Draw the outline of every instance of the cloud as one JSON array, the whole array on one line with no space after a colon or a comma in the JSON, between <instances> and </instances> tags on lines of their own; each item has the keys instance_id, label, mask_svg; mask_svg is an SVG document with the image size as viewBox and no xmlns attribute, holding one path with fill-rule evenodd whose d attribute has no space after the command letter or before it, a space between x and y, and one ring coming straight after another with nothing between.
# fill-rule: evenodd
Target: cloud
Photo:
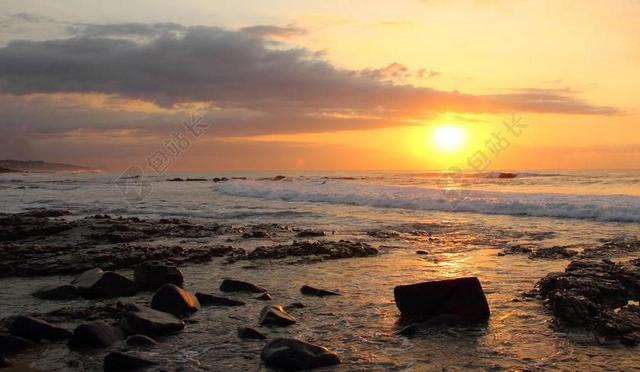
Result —
<instances>
[{"instance_id":1,"label":"cloud","mask_svg":"<svg viewBox=\"0 0 640 372\"><path fill-rule=\"evenodd\" d=\"M284 27L269 25L257 25L243 28L239 31L252 35L260 37L265 37L288 38L304 35L309 32L305 29L294 26L288 26Z\"/></svg>"},{"instance_id":2,"label":"cloud","mask_svg":"<svg viewBox=\"0 0 640 372\"><path fill-rule=\"evenodd\" d=\"M265 35L285 32L285 28L262 26L235 31L214 27L186 27L174 24L116 24L112 25L86 25L71 38L41 41L15 41L0 49L0 93L16 95L63 93L96 93L152 102L161 107L171 108L183 103L204 102L217 107L260 111L268 115L278 115L282 121L301 116L305 117L347 112L354 115L371 114L390 120L439 111L470 112L550 112L574 114L616 114L615 108L590 105L568 94L556 92L510 93L491 95L473 95L384 82L380 73L340 69L308 49L271 47ZM399 64L396 73L402 74L403 67Z\"/></svg>"}]
</instances>

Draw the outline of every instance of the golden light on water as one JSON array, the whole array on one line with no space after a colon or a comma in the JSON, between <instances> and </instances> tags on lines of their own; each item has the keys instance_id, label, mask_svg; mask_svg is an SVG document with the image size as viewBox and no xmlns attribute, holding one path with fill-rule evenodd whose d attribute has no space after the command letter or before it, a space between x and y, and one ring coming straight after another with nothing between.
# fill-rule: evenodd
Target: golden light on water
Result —
<instances>
[{"instance_id":1,"label":"golden light on water","mask_svg":"<svg viewBox=\"0 0 640 372\"><path fill-rule=\"evenodd\" d=\"M463 150L465 146L467 138L467 134L464 128L457 126L447 125L436 127L433 131L431 137L431 142L435 149L444 152L457 152Z\"/></svg>"}]
</instances>

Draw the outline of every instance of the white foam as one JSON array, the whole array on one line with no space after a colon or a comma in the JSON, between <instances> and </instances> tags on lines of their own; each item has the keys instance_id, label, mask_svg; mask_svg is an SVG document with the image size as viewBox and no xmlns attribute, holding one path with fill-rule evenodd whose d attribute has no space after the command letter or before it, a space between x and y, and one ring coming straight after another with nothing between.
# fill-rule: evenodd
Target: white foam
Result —
<instances>
[{"instance_id":1,"label":"white foam","mask_svg":"<svg viewBox=\"0 0 640 372\"><path fill-rule=\"evenodd\" d=\"M526 193L460 190L447 190L409 186L400 186L373 184L334 180L323 183L312 181L280 182L270 182L251 180L234 180L216 185L215 190L227 195L299 202L315 202L357 205L385 208L400 208L420 210L453 211L489 214L516 215L586 219L640 223L640 197L623 195L581 195L546 193Z\"/></svg>"}]
</instances>

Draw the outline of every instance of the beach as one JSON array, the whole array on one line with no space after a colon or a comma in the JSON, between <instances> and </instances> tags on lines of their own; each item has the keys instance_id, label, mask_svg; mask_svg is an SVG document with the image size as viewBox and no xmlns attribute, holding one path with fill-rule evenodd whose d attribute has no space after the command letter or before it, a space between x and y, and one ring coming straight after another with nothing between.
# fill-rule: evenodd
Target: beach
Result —
<instances>
[{"instance_id":1,"label":"beach","mask_svg":"<svg viewBox=\"0 0 640 372\"><path fill-rule=\"evenodd\" d=\"M500 178L498 173L458 178L438 173L281 173L246 173L163 174L126 184L147 190L132 200L118 173L2 175L0 191L4 205L2 223L0 297L4 305L0 311L4 325L17 315L31 315L71 330L88 319L117 323L124 303L148 305L155 291L142 289L131 296L103 299L42 300L31 295L42 286L67 284L82 272L98 267L133 279L133 268L153 261L176 266L183 272L186 291L220 295L220 285L225 277L246 281L266 288L272 299L267 301L252 293L225 293L245 306L205 306L184 319L186 326L180 333L158 337L158 346L138 350L146 358L159 363L149 369L228 370L265 368L259 356L266 341L239 339L237 327L254 327L269 337L293 337L326 347L340 356L341 364L326 370L569 370L589 367L604 370L634 369L640 360L633 346L601 337L596 329L563 326L543 299L531 294L539 280L552 272L563 272L570 262L582 259L621 262L639 257L640 199L638 188L639 172L522 172L513 178ZM407 335L394 300L394 288L399 285L459 277L478 277L492 313L487 323L468 325L419 324ZM85 351L72 350L63 342L46 342L12 356L12 360L43 370L101 369L104 356L110 351L131 349L120 342L104 349ZM262 327L257 321L265 304L282 304L297 322L287 327ZM304 284L335 292L340 296L318 297L300 293Z\"/></svg>"}]
</instances>

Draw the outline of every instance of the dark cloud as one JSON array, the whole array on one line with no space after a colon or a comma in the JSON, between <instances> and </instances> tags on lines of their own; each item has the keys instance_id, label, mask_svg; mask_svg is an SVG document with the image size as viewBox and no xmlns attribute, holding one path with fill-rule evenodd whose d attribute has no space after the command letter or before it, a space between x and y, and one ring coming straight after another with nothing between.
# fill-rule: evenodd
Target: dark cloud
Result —
<instances>
[{"instance_id":1,"label":"dark cloud","mask_svg":"<svg viewBox=\"0 0 640 372\"><path fill-rule=\"evenodd\" d=\"M142 25L136 24L84 26L77 37L60 40L34 41L15 41L0 49L0 89L4 94L24 95L38 93L98 93L152 102L164 108L187 102L208 102L218 107L254 110L270 115L278 115L282 123L292 117L309 117L334 111L383 117L390 121L407 116L436 111L471 112L499 112L522 111L588 114L613 114L617 112L614 108L589 105L568 94L553 92L504 94L479 96L404 85L395 85L369 73L339 69L306 49L270 48L263 35L277 31L267 26L234 31L212 27L184 27L173 24ZM144 40L128 38L135 35L144 36Z\"/></svg>"},{"instance_id":2,"label":"dark cloud","mask_svg":"<svg viewBox=\"0 0 640 372\"><path fill-rule=\"evenodd\" d=\"M307 34L307 30L305 29L294 26L290 26L284 27L269 25L255 25L257 26L246 27L241 29L242 32L252 35L260 37L265 37L288 38Z\"/></svg>"}]
</instances>

